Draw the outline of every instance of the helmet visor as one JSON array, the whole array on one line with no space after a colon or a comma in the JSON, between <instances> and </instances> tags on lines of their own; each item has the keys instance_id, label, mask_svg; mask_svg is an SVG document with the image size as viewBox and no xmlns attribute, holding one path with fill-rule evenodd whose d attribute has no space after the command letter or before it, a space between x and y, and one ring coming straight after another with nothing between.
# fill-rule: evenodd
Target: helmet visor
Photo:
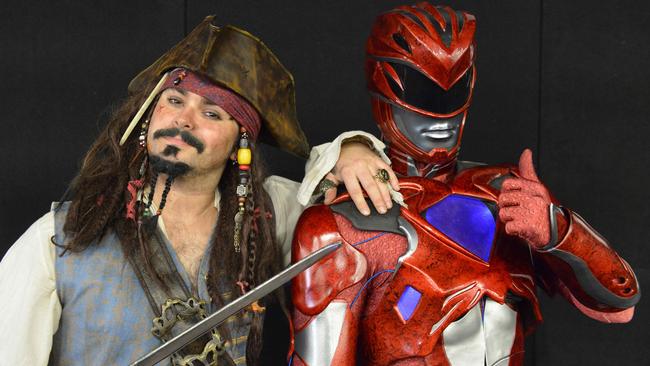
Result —
<instances>
[{"instance_id":1,"label":"helmet visor","mask_svg":"<svg viewBox=\"0 0 650 366\"><path fill-rule=\"evenodd\" d=\"M445 90L427 76L407 65L399 63L391 62L390 63L400 79L403 89L395 82L391 76L385 75L394 94L405 103L419 109L437 114L450 114L462 108L467 102L471 93L471 88L473 71L470 67L465 73L449 90Z\"/></svg>"}]
</instances>

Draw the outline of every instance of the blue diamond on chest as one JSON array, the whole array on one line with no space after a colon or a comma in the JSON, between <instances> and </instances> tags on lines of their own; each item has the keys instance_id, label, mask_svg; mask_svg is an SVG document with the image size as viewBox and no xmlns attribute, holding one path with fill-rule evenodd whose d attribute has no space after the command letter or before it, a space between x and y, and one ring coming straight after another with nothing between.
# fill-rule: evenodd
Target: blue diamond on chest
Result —
<instances>
[{"instance_id":1,"label":"blue diamond on chest","mask_svg":"<svg viewBox=\"0 0 650 366\"><path fill-rule=\"evenodd\" d=\"M496 230L495 210L490 208L489 203L474 197L457 194L451 194L421 212L422 216L429 224L455 242L484 261L489 262L491 252L494 245Z\"/></svg>"}]
</instances>

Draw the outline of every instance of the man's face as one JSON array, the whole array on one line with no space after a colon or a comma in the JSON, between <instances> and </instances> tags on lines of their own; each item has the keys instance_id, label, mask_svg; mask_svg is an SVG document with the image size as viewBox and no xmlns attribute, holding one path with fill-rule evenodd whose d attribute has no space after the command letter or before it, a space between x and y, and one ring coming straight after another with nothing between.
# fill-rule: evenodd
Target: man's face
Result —
<instances>
[{"instance_id":1,"label":"man's face","mask_svg":"<svg viewBox=\"0 0 650 366\"><path fill-rule=\"evenodd\" d=\"M185 90L171 88L163 91L156 105L151 118L147 139L147 147L150 155L158 156L172 163L184 163L190 167L190 174L206 174L224 166L233 151L238 135L239 127L236 121L220 107L202 96Z\"/></svg>"}]
</instances>

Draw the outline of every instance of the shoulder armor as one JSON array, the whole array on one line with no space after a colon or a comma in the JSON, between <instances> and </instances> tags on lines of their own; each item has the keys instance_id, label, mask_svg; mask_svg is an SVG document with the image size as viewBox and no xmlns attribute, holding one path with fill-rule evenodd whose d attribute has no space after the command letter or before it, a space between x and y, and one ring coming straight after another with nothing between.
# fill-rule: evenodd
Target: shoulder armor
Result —
<instances>
[{"instance_id":1,"label":"shoulder armor","mask_svg":"<svg viewBox=\"0 0 650 366\"><path fill-rule=\"evenodd\" d=\"M371 203L367 199L371 212L370 216L365 216L361 214L352 201L344 201L330 206L332 211L343 216L350 221L355 228L359 230L372 231L385 231L403 235L403 234L399 229L398 221L397 220L400 215L400 206L395 203L392 207L386 214L379 214Z\"/></svg>"},{"instance_id":2,"label":"shoulder armor","mask_svg":"<svg viewBox=\"0 0 650 366\"><path fill-rule=\"evenodd\" d=\"M488 199L496 199L500 192L503 181L509 178L513 178L518 177L515 166L510 164L494 165L483 165L476 163L470 166L466 166L458 172L452 183L454 191L461 194L479 194L481 192L488 196L482 197Z\"/></svg>"},{"instance_id":3,"label":"shoulder armor","mask_svg":"<svg viewBox=\"0 0 650 366\"><path fill-rule=\"evenodd\" d=\"M481 162L465 161L458 160L457 163L456 167L457 169L457 173L467 169L473 168L479 166L485 166L486 164Z\"/></svg>"},{"instance_id":4,"label":"shoulder armor","mask_svg":"<svg viewBox=\"0 0 650 366\"><path fill-rule=\"evenodd\" d=\"M315 315L321 313L339 293L362 280L367 270L367 262L363 254L346 242L340 234L333 214L329 207L324 205L312 206L304 211L297 224L292 245L292 258L294 262L327 245L337 242L343 243L341 248L303 272L292 281L292 291L293 303L300 312L307 315Z\"/></svg>"}]
</instances>

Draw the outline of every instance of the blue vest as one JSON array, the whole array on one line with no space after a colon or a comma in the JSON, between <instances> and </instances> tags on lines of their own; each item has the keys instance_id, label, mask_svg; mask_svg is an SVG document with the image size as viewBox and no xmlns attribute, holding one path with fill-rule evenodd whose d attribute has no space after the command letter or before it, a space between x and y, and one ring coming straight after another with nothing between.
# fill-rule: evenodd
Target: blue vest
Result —
<instances>
[{"instance_id":1,"label":"blue vest","mask_svg":"<svg viewBox=\"0 0 650 366\"><path fill-rule=\"evenodd\" d=\"M151 332L154 313L135 273L122 251L119 240L114 232L110 231L100 241L80 253L69 253L59 256L64 249L58 248L55 262L56 284L57 293L62 306L62 312L58 329L54 337L50 365L128 365L162 344ZM226 350L237 365L245 365L246 341L250 326L249 315L229 318L227 325L232 338ZM206 286L209 247L200 264L197 297L206 301L208 314L214 311ZM66 202L55 214L55 243L65 243L63 227L69 206ZM173 262L188 288L192 288L190 279L168 240L164 240ZM170 365L168 360L159 365Z\"/></svg>"}]
</instances>

